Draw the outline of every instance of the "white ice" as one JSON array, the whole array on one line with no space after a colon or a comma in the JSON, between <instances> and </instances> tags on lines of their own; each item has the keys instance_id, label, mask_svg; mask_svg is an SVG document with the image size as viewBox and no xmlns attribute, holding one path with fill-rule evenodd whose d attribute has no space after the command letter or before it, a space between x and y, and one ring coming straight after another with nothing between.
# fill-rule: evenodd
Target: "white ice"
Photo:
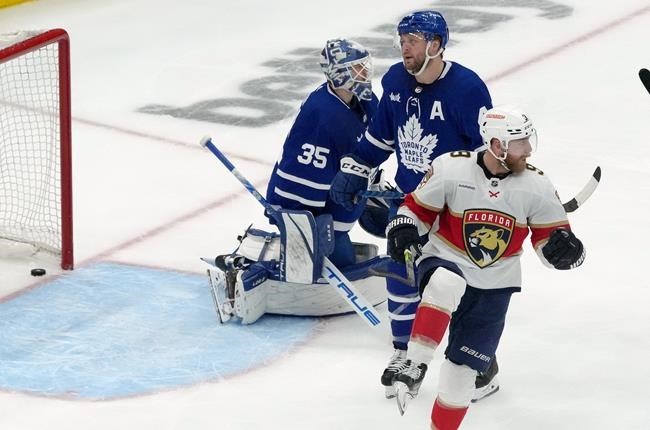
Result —
<instances>
[{"instance_id":1,"label":"white ice","mask_svg":"<svg viewBox=\"0 0 650 430\"><path fill-rule=\"evenodd\" d=\"M515 15L514 19L482 33L451 34L459 43L445 52L446 57L471 67L487 80L495 103L516 103L526 108L539 126L540 146L532 162L552 178L564 200L579 191L597 164L603 168L603 181L591 199L571 217L572 226L588 248L587 261L580 269L566 273L544 269L528 246L524 259L525 290L513 298L499 352L501 392L470 408L463 429L649 429L650 341L650 294L646 266L649 257L644 220L650 205L650 146L648 142L650 96L637 79L638 68L649 67L650 6L646 0L603 2L561 0L574 11L562 20L543 19L534 5L549 5L550 1L512 2L534 7L473 6L477 10ZM72 48L74 195L76 261L79 268L96 261L115 261L201 273L204 268L198 257L230 250L235 237L250 221L263 222L260 207L216 160L197 146L202 135L211 134L247 177L262 190L293 118L261 128L239 127L134 112L147 104L185 105L216 97L240 97L239 84L273 73L261 64L301 47L320 47L328 37L372 36L371 28L394 21L404 11L437 3L414 1L330 0L326 2L245 0L234 2L127 0L99 1L35 1L0 10L1 31L62 27L70 32ZM378 377L392 351L388 332L372 333L355 314L327 320L318 336L279 360L236 377L157 394L105 402L74 401L34 397L19 393L0 392L0 428L9 430L48 429L360 429L426 429L436 388L439 355L418 397L401 418L393 402L384 399ZM0 285L0 300L34 285L24 266L14 260L11 280ZM355 230L356 239L383 243ZM56 273L55 262L44 261L51 274ZM447 7L460 7L468 2L447 1Z\"/></svg>"}]
</instances>

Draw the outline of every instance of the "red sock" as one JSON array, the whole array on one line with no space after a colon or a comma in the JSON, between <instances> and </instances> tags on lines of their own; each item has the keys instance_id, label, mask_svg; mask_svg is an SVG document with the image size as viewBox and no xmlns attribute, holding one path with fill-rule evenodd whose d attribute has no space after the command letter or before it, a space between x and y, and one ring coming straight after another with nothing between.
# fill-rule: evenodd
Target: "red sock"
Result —
<instances>
[{"instance_id":1,"label":"red sock","mask_svg":"<svg viewBox=\"0 0 650 430\"><path fill-rule=\"evenodd\" d=\"M429 306L425 304L421 304L417 309L414 323L411 334L411 338L419 338L428 343L434 342L436 346L440 344L444 335L450 320L450 315L437 308Z\"/></svg>"},{"instance_id":2,"label":"red sock","mask_svg":"<svg viewBox=\"0 0 650 430\"><path fill-rule=\"evenodd\" d=\"M443 430L457 430L459 427L469 407L458 408L450 407L443 404L437 398L434 404L431 417L432 423L432 429Z\"/></svg>"}]
</instances>

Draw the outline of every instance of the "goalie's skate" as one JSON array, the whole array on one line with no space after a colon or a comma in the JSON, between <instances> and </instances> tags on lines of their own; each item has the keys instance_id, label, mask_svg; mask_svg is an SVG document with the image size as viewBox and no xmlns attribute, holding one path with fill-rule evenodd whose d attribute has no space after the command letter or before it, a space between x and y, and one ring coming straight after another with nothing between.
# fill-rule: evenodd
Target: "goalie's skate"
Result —
<instances>
[{"instance_id":1,"label":"goalie's skate","mask_svg":"<svg viewBox=\"0 0 650 430\"><path fill-rule=\"evenodd\" d=\"M396 349L387 366L384 370L381 377L381 383L385 388L385 396L388 400L394 398L396 395L395 389L393 385L395 374L407 368L407 362L406 357L407 351Z\"/></svg>"},{"instance_id":2,"label":"goalie's skate","mask_svg":"<svg viewBox=\"0 0 650 430\"><path fill-rule=\"evenodd\" d=\"M396 374L393 385L396 392L396 399L398 408L401 415L403 415L409 402L417 396L421 385L427 370L427 365L424 363L415 364L417 363L407 360L407 367Z\"/></svg>"},{"instance_id":3,"label":"goalie's skate","mask_svg":"<svg viewBox=\"0 0 650 430\"><path fill-rule=\"evenodd\" d=\"M207 271L210 283L212 296L215 307L219 316L219 319L222 324L228 321L235 315L234 308L234 286L236 279L236 271L230 271L224 272L220 270L216 270L208 269Z\"/></svg>"}]
</instances>

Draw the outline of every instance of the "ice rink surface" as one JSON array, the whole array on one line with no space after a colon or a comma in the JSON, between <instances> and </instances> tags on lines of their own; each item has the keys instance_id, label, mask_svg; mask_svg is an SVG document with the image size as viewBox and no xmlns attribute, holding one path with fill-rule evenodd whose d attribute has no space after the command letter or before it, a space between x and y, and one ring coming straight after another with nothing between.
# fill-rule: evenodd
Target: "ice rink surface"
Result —
<instances>
[{"instance_id":1,"label":"ice rink surface","mask_svg":"<svg viewBox=\"0 0 650 430\"><path fill-rule=\"evenodd\" d=\"M462 429L649 429L648 412L650 295L645 265L649 256L643 220L650 206L650 147L647 143L650 97L637 78L638 69L649 66L650 2L634 0L612 2L496 0L423 2L331 1L318 4L296 0L223 2L130 0L98 1L39 0L0 10L1 32L25 29L65 28L71 36L75 237L76 272L57 277L56 261L6 252L0 264L0 429L314 429L426 429L436 389L439 353L416 400L401 418L393 401L385 400L378 378L392 352L388 332L372 333L356 315L319 319L287 319L268 333L240 330L223 343L202 276L205 266L198 258L231 251L237 236L250 222L265 223L259 205L213 157L198 146L199 139L208 133L252 183L263 189L301 99L320 82L316 53L329 37L351 37L369 46L377 58L376 92L383 69L400 59L389 34L399 16L412 8L433 7L442 10L449 21L452 41L444 56L474 69L487 81L495 104L514 103L524 107L536 122L541 143L531 162L551 177L564 201L579 191L597 164L603 168L603 180L592 198L569 218L589 251L585 265L568 273L544 269L528 245L523 259L525 288L513 298L499 352L501 392L471 407ZM67 358L94 363L90 370L124 365L123 382L82 379ZM221 378L201 363L227 353L230 366L242 368ZM35 284L27 269L36 263L49 269L48 275ZM56 337L74 340L73 347L47 350ZM145 372L160 384L133 388ZM15 354L21 342L31 348L32 361ZM64 379L79 387L65 392L53 388ZM353 238L385 245L355 228ZM195 367L174 366L179 357L193 360ZM128 365L145 354L159 359ZM143 299L147 293L158 299L155 304ZM179 354L163 356L173 347Z\"/></svg>"}]
</instances>

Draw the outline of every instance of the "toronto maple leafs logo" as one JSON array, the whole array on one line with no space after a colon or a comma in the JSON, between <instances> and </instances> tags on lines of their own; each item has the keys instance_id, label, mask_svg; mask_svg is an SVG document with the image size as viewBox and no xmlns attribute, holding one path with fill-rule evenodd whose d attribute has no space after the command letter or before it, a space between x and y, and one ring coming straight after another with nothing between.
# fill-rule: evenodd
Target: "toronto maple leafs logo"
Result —
<instances>
[{"instance_id":1,"label":"toronto maple leafs logo","mask_svg":"<svg viewBox=\"0 0 650 430\"><path fill-rule=\"evenodd\" d=\"M410 99L407 104L411 107L406 109L410 113L406 122L402 127L398 128L398 143L400 147L400 156L402 165L408 169L421 173L427 172L432 161L433 153L438 141L437 135L431 134L423 135L424 131L419 120L419 102L415 99Z\"/></svg>"},{"instance_id":2,"label":"toronto maple leafs logo","mask_svg":"<svg viewBox=\"0 0 650 430\"><path fill-rule=\"evenodd\" d=\"M391 92L389 95L390 100L394 102L400 102L400 95L399 93L395 93Z\"/></svg>"}]
</instances>

